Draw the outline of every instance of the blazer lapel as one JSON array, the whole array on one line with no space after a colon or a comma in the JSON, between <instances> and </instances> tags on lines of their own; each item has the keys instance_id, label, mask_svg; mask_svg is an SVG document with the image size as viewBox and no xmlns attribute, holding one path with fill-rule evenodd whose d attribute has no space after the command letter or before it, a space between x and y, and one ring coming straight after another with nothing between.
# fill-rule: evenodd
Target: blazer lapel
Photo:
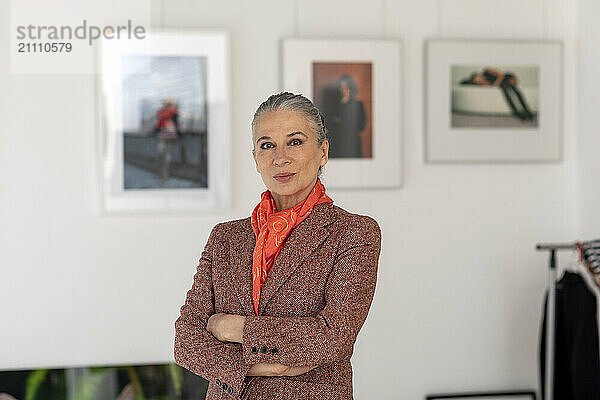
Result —
<instances>
[{"instance_id":1,"label":"blazer lapel","mask_svg":"<svg viewBox=\"0 0 600 400\"><path fill-rule=\"evenodd\" d=\"M310 214L291 231L267 276L266 280L261 288L259 306L259 315L263 315L264 310L269 301L281 286L314 250L318 248L331 232L327 227L334 219L333 203L322 203L314 206ZM238 238L233 239L231 248L231 259L234 264L234 277L237 281L236 290L239 299L242 303L246 315L255 315L252 302L252 279L253 251L257 242L248 217L243 234Z\"/></svg>"},{"instance_id":2,"label":"blazer lapel","mask_svg":"<svg viewBox=\"0 0 600 400\"><path fill-rule=\"evenodd\" d=\"M245 315L255 315L252 303L252 279L253 253L256 241L254 233L250 224L250 218L247 218L247 225L243 231L238 236L231 239L230 250L230 259L233 265L233 274L232 278L235 283L235 290L244 310Z\"/></svg>"}]
</instances>

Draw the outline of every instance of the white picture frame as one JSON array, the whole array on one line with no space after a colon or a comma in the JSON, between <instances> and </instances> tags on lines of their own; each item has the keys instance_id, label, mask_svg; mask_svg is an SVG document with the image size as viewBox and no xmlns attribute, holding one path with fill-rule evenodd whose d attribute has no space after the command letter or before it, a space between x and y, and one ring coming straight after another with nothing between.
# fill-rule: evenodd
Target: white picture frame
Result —
<instances>
[{"instance_id":1,"label":"white picture frame","mask_svg":"<svg viewBox=\"0 0 600 400\"><path fill-rule=\"evenodd\" d=\"M98 78L98 111L100 115L99 135L96 141L96 162L101 212L106 214L212 212L220 213L229 209L231 204L230 163L230 89L230 34L225 30L153 29L141 40L102 40L97 54ZM179 149L182 158L179 170L173 167L177 164L165 154L177 154L170 143L166 151L154 150L157 146L151 143L152 138L142 112L137 117L130 117L139 107L135 104L128 106L133 96L140 103L141 91L155 100L166 93L175 92L185 99L189 106L185 114L180 106L179 121L187 121L188 132L183 147L194 144L192 151L187 150L187 160L183 162L184 151ZM130 139L124 140L127 130L135 130L147 143L139 146L147 163L129 168L125 161ZM152 151L159 151L153 156L166 155L156 164L151 164ZM181 62L185 69L178 65L169 68L169 62ZM160 185L155 182L159 175L162 180ZM125 85L125 81L138 83ZM127 128L130 124L137 128Z\"/></svg>"},{"instance_id":2,"label":"white picture frame","mask_svg":"<svg viewBox=\"0 0 600 400\"><path fill-rule=\"evenodd\" d=\"M305 39L289 38L282 40L282 65L281 90L302 94L311 99L320 109L325 118L325 123L330 131L330 149L328 162L324 168L323 179L328 188L346 189L367 188L393 188L403 186L403 145L401 124L402 118L402 66L401 59L402 43L398 40L326 39ZM335 79L350 75L347 71L357 71L358 77L352 77L358 82L363 82L362 86L370 88L369 102L362 100L366 114L366 128L360 131L360 144L352 156L346 156L342 153L334 157L335 151L342 148L332 140L332 122L335 118L341 120L337 125L337 132L349 132L340 127L345 126L342 119L331 116L333 112L325 112L318 99L321 93L331 89ZM341 143L341 135L337 134L337 143ZM356 98L360 99L360 87Z\"/></svg>"},{"instance_id":3,"label":"white picture frame","mask_svg":"<svg viewBox=\"0 0 600 400\"><path fill-rule=\"evenodd\" d=\"M426 114L425 161L431 163L446 162L559 162L562 157L563 108L562 43L557 41L429 39L426 43L426 58L425 62L426 80L425 106ZM513 109L504 89L498 86L490 87L467 84L476 80L466 72L470 70L481 78L482 71L488 68L497 69L506 75L516 70L516 88L524 100L522 106L512 91L510 96L515 104ZM525 119L521 113L526 108L531 109L531 118Z\"/></svg>"}]
</instances>

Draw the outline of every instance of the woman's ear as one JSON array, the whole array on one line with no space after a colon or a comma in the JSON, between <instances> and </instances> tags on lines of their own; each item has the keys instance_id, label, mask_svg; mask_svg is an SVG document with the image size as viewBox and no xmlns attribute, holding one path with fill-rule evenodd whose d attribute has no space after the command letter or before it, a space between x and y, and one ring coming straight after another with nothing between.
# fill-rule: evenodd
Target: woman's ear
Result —
<instances>
[{"instance_id":1,"label":"woman's ear","mask_svg":"<svg viewBox=\"0 0 600 400\"><path fill-rule=\"evenodd\" d=\"M258 162L257 162L255 154L255 150L254 149L250 152L252 152L252 154L255 164L256 170L259 174L260 172L258 166Z\"/></svg>"},{"instance_id":2,"label":"woman's ear","mask_svg":"<svg viewBox=\"0 0 600 400\"><path fill-rule=\"evenodd\" d=\"M322 143L321 148L322 152L321 159L321 166L324 166L328 161L328 156L329 144L328 140L326 140Z\"/></svg>"}]
</instances>

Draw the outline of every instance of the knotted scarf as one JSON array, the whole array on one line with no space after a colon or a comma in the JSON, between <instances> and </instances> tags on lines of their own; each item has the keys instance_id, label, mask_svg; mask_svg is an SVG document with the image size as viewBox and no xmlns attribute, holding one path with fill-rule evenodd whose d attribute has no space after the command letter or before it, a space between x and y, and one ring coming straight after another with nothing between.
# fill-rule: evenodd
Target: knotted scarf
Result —
<instances>
[{"instance_id":1,"label":"knotted scarf","mask_svg":"<svg viewBox=\"0 0 600 400\"><path fill-rule=\"evenodd\" d=\"M253 285L252 298L255 312L258 316L258 310L261 288L274 261L281 250L286 239L292 230L310 214L314 205L333 201L325 192L325 188L318 177L315 185L307 198L295 206L281 211L277 211L275 202L269 190L264 191L261 195L261 200L254 209L251 215L251 224L257 240L253 254Z\"/></svg>"}]
</instances>

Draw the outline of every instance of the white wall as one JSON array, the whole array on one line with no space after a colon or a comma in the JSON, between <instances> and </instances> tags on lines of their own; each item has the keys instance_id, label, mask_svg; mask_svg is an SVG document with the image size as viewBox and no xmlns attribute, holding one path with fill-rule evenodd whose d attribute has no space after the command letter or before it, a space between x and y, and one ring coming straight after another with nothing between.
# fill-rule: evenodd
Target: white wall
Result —
<instances>
[{"instance_id":1,"label":"white wall","mask_svg":"<svg viewBox=\"0 0 600 400\"><path fill-rule=\"evenodd\" d=\"M579 232L584 237L592 239L600 238L599 228L600 224L600 213L598 209L600 202L600 138L599 130L600 124L600 114L597 109L600 102L600 80L598 76L598 67L600 63L600 26L598 22L600 18L600 2L593 0L578 0L577 16L578 70L577 68L578 134L579 139L577 156L578 162L578 192L580 196L576 207Z\"/></svg>"},{"instance_id":2,"label":"white wall","mask_svg":"<svg viewBox=\"0 0 600 400\"><path fill-rule=\"evenodd\" d=\"M576 184L578 158L585 154L590 165L600 145L592 136L595 121L586 121L588 149L577 152L575 4L558 0L429 0L411 1L221 0L153 0L153 25L168 27L228 28L231 33L233 95L232 110L234 210L225 215L145 218L141 217L99 218L94 215L92 158L95 128L93 75L10 75L9 57L0 57L0 316L0 369L172 360L173 326L208 235L214 223L249 215L264 187L251 161L249 123L257 104L279 89L279 42L282 37L393 38L403 39L405 186L397 190L327 190L335 203L353 212L375 216L384 231L377 295L353 356L355 399L421 399L429 392L538 387L538 339L547 263L546 254L534 251L535 242L579 239L576 209L581 205ZM431 165L423 162L423 41L429 37L557 39L564 41L564 159L558 163ZM0 0L0 55L9 53L9 1ZM599 83L591 65L578 68ZM591 103L585 109L598 116Z\"/></svg>"}]
</instances>

